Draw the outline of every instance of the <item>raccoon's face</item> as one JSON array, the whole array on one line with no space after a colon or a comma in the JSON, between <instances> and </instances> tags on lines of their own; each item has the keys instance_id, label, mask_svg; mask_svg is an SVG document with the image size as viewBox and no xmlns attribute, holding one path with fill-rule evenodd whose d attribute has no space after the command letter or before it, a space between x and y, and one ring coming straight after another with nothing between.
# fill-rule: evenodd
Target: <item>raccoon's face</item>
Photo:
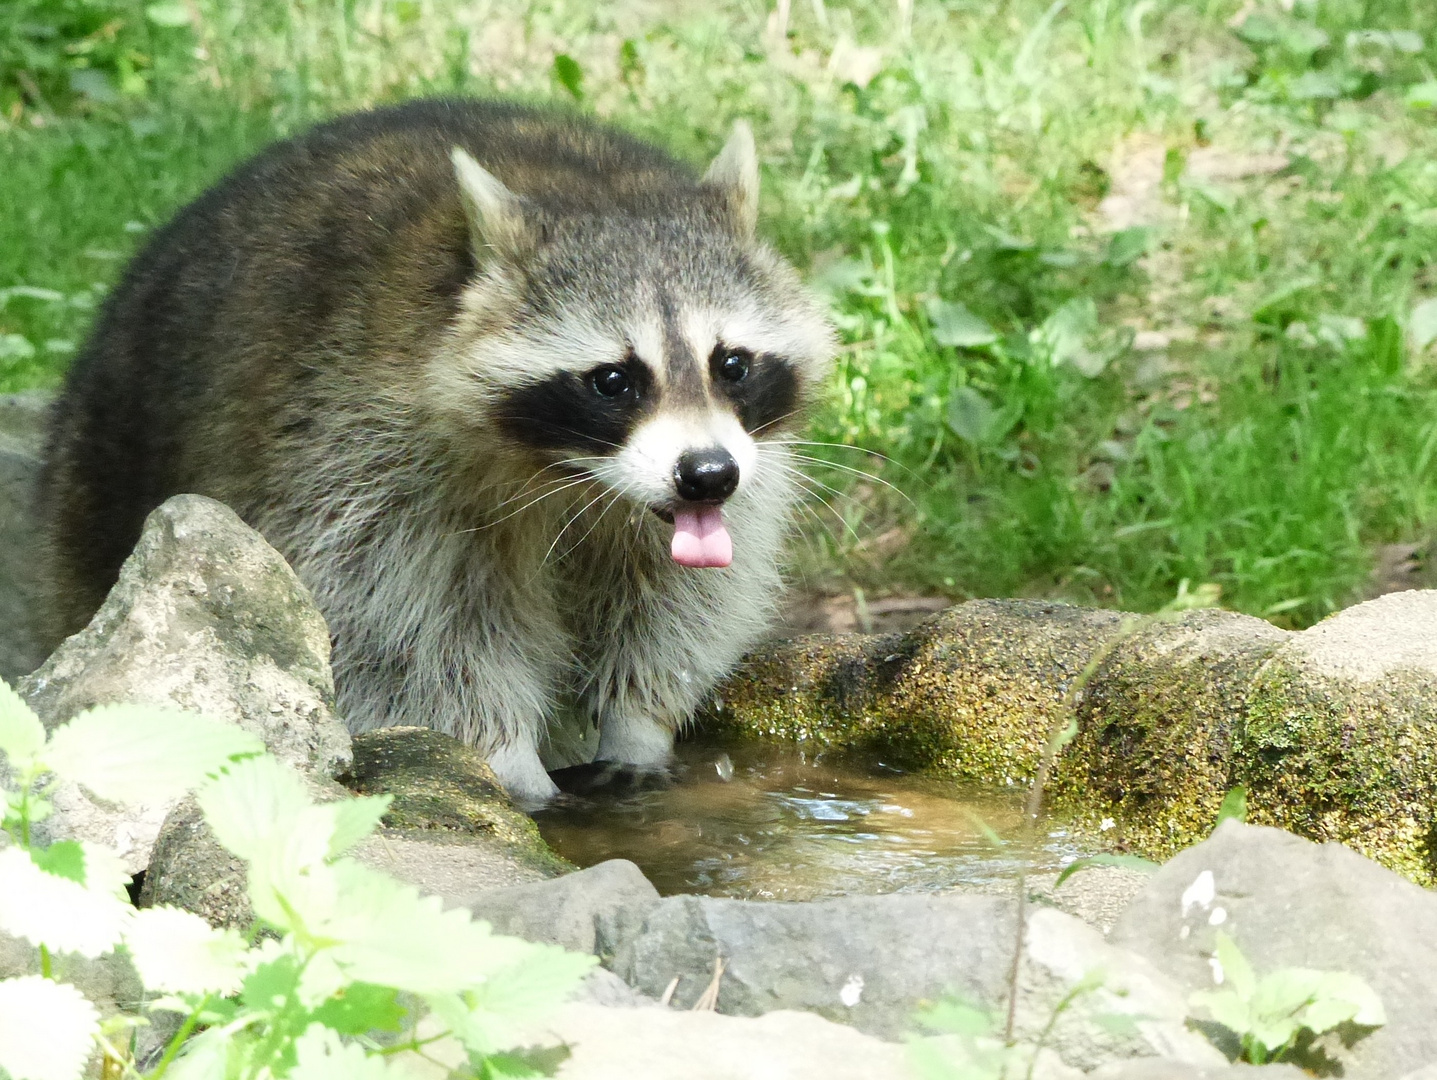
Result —
<instances>
[{"instance_id":1,"label":"raccoon's face","mask_svg":"<svg viewBox=\"0 0 1437 1080\"><path fill-rule=\"evenodd\" d=\"M735 193L711 180L710 203L676 204L657 216L583 214L545 222L541 243L529 238L521 259L491 260L464 300L479 328L467 351L466 374L481 391L479 409L512 446L527 454L552 488L569 476L597 480L603 487L599 498L638 504L674 525L671 557L682 566L728 566L733 556L723 510L764 485L767 471L790 467L761 446L792 428L805 400L826 371L832 347L829 325L786 263L750 238L752 189Z\"/></svg>"}]
</instances>

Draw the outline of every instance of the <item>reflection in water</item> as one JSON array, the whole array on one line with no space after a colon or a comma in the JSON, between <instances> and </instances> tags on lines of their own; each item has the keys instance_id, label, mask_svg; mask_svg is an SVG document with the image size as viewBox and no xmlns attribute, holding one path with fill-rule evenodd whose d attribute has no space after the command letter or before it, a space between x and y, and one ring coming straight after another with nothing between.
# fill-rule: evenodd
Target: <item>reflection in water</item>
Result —
<instances>
[{"instance_id":1,"label":"reflection in water","mask_svg":"<svg viewBox=\"0 0 1437 1080\"><path fill-rule=\"evenodd\" d=\"M536 815L542 834L557 852L582 867L615 857L635 861L664 895L686 892L757 899L799 900L841 895L983 886L1014 874L1015 859L997 847L994 836L1015 836L1021 816L1021 794L962 788L877 765L808 756L791 747L747 744L726 747L690 742L680 745L681 779L673 788L610 799L566 799ZM1079 853L1060 828L1047 835L1034 866L1053 870Z\"/></svg>"}]
</instances>

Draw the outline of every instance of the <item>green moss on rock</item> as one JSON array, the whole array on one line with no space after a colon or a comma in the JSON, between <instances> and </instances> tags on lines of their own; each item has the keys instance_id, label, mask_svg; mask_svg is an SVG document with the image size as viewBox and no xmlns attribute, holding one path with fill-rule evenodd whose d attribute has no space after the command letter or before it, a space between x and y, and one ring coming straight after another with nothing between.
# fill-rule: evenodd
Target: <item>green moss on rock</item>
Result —
<instances>
[{"instance_id":1,"label":"green moss on rock","mask_svg":"<svg viewBox=\"0 0 1437 1080\"><path fill-rule=\"evenodd\" d=\"M484 757L473 748L451 737L424 727L395 727L354 735L354 763L349 773L338 779L358 795L390 794L394 799L382 823L388 828L436 838L436 834L485 838L497 844L512 858L550 877L571 871L575 868L549 849L533 820L512 804Z\"/></svg>"}]
</instances>

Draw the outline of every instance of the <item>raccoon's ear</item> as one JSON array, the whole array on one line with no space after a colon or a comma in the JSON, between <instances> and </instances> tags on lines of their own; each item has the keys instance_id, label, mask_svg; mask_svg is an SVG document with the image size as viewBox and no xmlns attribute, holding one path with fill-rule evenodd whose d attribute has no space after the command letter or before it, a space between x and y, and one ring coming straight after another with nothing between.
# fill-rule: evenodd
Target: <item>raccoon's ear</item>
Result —
<instances>
[{"instance_id":1,"label":"raccoon's ear","mask_svg":"<svg viewBox=\"0 0 1437 1080\"><path fill-rule=\"evenodd\" d=\"M756 230L759 196L759 172L753 135L749 123L738 119L726 144L710 165L704 176L705 183L720 190L724 195L736 231L743 240L752 239Z\"/></svg>"},{"instance_id":2,"label":"raccoon's ear","mask_svg":"<svg viewBox=\"0 0 1437 1080\"><path fill-rule=\"evenodd\" d=\"M455 146L451 154L475 253L482 262L486 249L497 250L502 256L516 256L532 245L532 237L520 199L462 148Z\"/></svg>"}]
</instances>

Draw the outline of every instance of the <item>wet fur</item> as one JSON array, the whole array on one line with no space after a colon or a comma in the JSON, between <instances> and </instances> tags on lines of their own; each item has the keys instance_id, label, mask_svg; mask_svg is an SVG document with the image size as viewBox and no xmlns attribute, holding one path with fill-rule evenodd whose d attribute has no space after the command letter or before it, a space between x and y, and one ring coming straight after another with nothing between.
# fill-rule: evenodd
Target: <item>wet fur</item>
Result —
<instances>
[{"instance_id":1,"label":"wet fur","mask_svg":"<svg viewBox=\"0 0 1437 1080\"><path fill-rule=\"evenodd\" d=\"M827 329L788 266L748 236L751 206L645 143L583 119L495 103L426 101L338 120L261 154L179 213L137 257L110 298L54 409L42 490L58 638L82 627L110 589L150 510L173 493L197 492L225 501L283 552L309 587L331 627L340 708L353 731L400 724L430 725L481 746L514 792L537 797L552 791L535 755L547 724L567 712L599 723L601 757L644 764L664 761L673 733L768 623L779 587L778 551L796 493L783 446L762 441L786 429L827 363ZM758 416L759 469L725 508L737 555L731 568L692 571L668 558L669 528L645 505L561 462L604 456L593 448L563 448L563 431L542 431L514 389L557 380L620 330L616 296L660 320L641 348L665 353L662 406L743 412L682 362L686 340L703 336L664 314L683 296L778 342L767 372L792 390L782 415ZM525 220L512 237L464 203L449 153L461 146L524 202Z\"/></svg>"}]
</instances>

